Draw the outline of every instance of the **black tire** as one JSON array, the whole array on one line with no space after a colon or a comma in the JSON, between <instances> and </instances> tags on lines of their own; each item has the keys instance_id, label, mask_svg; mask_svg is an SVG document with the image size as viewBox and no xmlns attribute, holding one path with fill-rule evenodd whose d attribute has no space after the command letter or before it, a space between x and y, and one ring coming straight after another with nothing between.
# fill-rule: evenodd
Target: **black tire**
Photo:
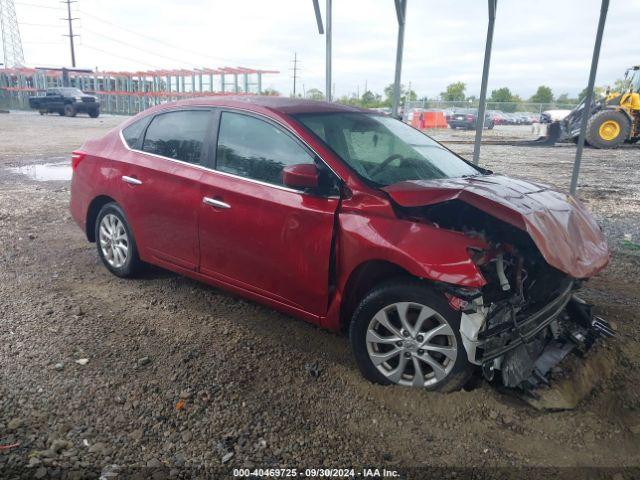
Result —
<instances>
[{"instance_id":1,"label":"black tire","mask_svg":"<svg viewBox=\"0 0 640 480\"><path fill-rule=\"evenodd\" d=\"M88 113L91 118L95 118L99 117L100 113L99 109L95 108L97 109L90 109Z\"/></svg>"},{"instance_id":2,"label":"black tire","mask_svg":"<svg viewBox=\"0 0 640 480\"><path fill-rule=\"evenodd\" d=\"M142 263L139 257L136 242L126 217L120 206L113 201L104 205L99 212L95 224L95 240L98 254L106 268L116 276L124 278L130 278L135 276L142 268ZM128 243L126 260L122 266L117 267L109 263L101 245L100 236L100 226L103 218L110 214L113 215L119 219L122 224L127 235Z\"/></svg>"},{"instance_id":3,"label":"black tire","mask_svg":"<svg viewBox=\"0 0 640 480\"><path fill-rule=\"evenodd\" d=\"M65 112L63 108L62 110L59 110L58 113L60 116L65 116Z\"/></svg>"},{"instance_id":4,"label":"black tire","mask_svg":"<svg viewBox=\"0 0 640 480\"><path fill-rule=\"evenodd\" d=\"M64 107L64 115L68 117L75 117L77 113L76 108L71 104L66 104Z\"/></svg>"},{"instance_id":5,"label":"black tire","mask_svg":"<svg viewBox=\"0 0 640 480\"><path fill-rule=\"evenodd\" d=\"M601 110L592 116L588 122L586 134L586 140L588 144L596 148L605 149L617 148L621 145L629 138L631 126L629 119L623 112L615 110ZM611 138L603 138L601 135L601 129L605 123L612 125L618 125L616 136Z\"/></svg>"},{"instance_id":6,"label":"black tire","mask_svg":"<svg viewBox=\"0 0 640 480\"><path fill-rule=\"evenodd\" d=\"M473 365L469 363L466 352L460 334L460 312L451 308L443 295L435 291L422 281L408 278L398 278L383 283L369 292L361 302L354 313L349 330L349 337L357 364L363 376L372 382L384 385L389 385L394 383L380 372L373 363L369 356L366 337L369 325L374 316L386 306L399 302L410 302L427 306L434 310L449 326L455 335L457 355L453 367L445 377L432 385L424 387L428 390L447 392L461 389L469 379L473 371Z\"/></svg>"}]
</instances>

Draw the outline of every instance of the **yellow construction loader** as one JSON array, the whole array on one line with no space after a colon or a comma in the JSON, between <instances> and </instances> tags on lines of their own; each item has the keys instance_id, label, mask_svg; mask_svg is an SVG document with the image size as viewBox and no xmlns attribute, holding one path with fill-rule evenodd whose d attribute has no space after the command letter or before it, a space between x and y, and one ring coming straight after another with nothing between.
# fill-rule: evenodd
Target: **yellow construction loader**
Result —
<instances>
[{"instance_id":1,"label":"yellow construction loader","mask_svg":"<svg viewBox=\"0 0 640 480\"><path fill-rule=\"evenodd\" d=\"M637 143L640 138L640 64L626 70L624 80L624 90L617 92L608 90L605 97L592 103L589 113L586 135L587 144L596 148L616 148L625 143ZM548 137L544 139L544 143L549 144L559 141L576 141L579 135L582 118L586 109L584 101L557 125L549 125Z\"/></svg>"}]
</instances>

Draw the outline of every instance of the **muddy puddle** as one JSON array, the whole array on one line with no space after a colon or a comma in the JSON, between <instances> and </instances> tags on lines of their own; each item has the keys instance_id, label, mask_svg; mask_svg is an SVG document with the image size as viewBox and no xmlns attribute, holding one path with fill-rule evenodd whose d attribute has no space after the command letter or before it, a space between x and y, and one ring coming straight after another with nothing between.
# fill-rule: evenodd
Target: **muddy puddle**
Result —
<instances>
[{"instance_id":1,"label":"muddy puddle","mask_svg":"<svg viewBox=\"0 0 640 480\"><path fill-rule=\"evenodd\" d=\"M36 181L67 181L71 179L72 175L72 171L71 166L68 161L62 161L60 162L56 162L40 164L28 165L18 167L8 168L12 172L24 175Z\"/></svg>"}]
</instances>

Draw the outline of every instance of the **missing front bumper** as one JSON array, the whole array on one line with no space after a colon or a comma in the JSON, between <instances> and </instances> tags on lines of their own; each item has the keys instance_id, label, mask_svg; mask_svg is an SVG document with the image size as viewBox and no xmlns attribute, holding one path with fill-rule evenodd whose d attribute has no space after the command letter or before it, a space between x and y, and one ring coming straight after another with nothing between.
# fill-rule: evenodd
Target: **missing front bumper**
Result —
<instances>
[{"instance_id":1,"label":"missing front bumper","mask_svg":"<svg viewBox=\"0 0 640 480\"><path fill-rule=\"evenodd\" d=\"M613 328L602 318L593 316L592 306L572 295L558 316L546 325L550 328L538 330L537 334L522 342L515 348L507 352L500 360L500 369L502 384L507 387L520 389L526 392L530 392L543 385L549 385L548 377L551 371L571 353L577 353L582 357L595 344L598 338L615 336Z\"/></svg>"}]
</instances>

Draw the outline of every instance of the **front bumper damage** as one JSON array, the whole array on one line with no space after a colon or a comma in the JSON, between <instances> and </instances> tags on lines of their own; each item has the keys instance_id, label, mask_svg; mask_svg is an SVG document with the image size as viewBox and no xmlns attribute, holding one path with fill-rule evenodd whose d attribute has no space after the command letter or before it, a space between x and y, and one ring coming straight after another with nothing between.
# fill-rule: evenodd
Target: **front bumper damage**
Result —
<instances>
[{"instance_id":1,"label":"front bumper damage","mask_svg":"<svg viewBox=\"0 0 640 480\"><path fill-rule=\"evenodd\" d=\"M460 330L463 343L470 363L480 366L486 379L493 380L498 374L502 384L507 387L520 389L531 394L540 385L548 385L548 373L572 352L582 355L591 348L598 338L615 336L615 332L605 320L593 315L591 306L574 294L577 288L575 280L567 279L547 303L534 309L519 308L517 296L503 308L497 311L484 307L481 295L463 302ZM496 316L504 317L496 323ZM492 319L492 326L486 327Z\"/></svg>"}]
</instances>

